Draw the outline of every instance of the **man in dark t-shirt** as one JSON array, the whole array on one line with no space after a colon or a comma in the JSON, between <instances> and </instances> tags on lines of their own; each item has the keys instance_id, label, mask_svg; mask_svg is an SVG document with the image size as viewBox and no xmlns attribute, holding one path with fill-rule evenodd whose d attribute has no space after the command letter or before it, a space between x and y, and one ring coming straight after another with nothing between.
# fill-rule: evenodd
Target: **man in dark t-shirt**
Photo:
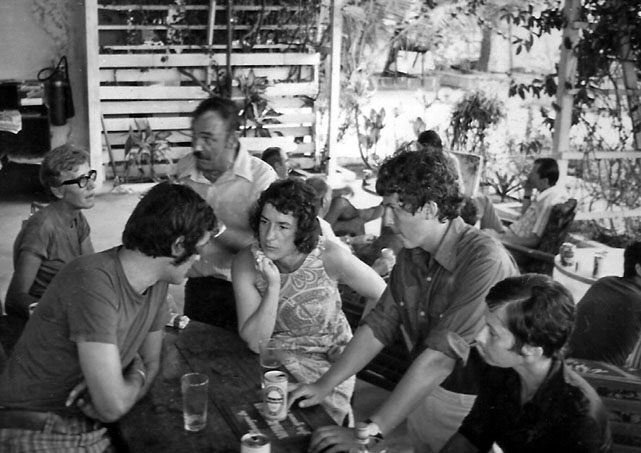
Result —
<instances>
[{"instance_id":1,"label":"man in dark t-shirt","mask_svg":"<svg viewBox=\"0 0 641 453\"><path fill-rule=\"evenodd\" d=\"M622 367L641 337L641 242L635 242L627 247L624 253L624 277L609 276L599 279L587 292L578 304L576 325L569 343L569 356L582 359L602 361ZM638 362L629 364L638 368Z\"/></svg>"},{"instance_id":2,"label":"man in dark t-shirt","mask_svg":"<svg viewBox=\"0 0 641 453\"><path fill-rule=\"evenodd\" d=\"M489 451L495 442L505 453L566 453L571 452L602 453L611 451L611 436L607 413L595 390L583 379L563 363L561 353L574 323L574 301L568 290L547 276L536 274L527 274L519 277L510 277L496 284L487 295L486 324L476 338L478 352L489 365L481 377L479 394L472 409L457 432L442 449L440 453L468 453Z\"/></svg>"},{"instance_id":3,"label":"man in dark t-shirt","mask_svg":"<svg viewBox=\"0 0 641 453\"><path fill-rule=\"evenodd\" d=\"M40 300L0 378L0 451L68 451L101 452L110 447L111 442L104 424L118 420L146 393L159 370L163 328L168 314L166 299L168 284L181 284L199 254L199 250L209 239L216 222L213 211L199 195L188 187L164 183L153 187L138 204L127 222L123 235L123 245L97 254L81 257L68 264L56 275Z\"/></svg>"}]
</instances>

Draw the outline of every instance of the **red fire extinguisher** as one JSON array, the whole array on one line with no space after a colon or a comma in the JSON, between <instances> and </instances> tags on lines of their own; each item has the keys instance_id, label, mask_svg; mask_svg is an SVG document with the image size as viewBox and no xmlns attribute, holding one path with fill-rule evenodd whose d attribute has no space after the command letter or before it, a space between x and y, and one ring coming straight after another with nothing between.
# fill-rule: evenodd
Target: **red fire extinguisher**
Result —
<instances>
[{"instance_id":1,"label":"red fire extinguisher","mask_svg":"<svg viewBox=\"0 0 641 453\"><path fill-rule=\"evenodd\" d=\"M75 113L74 109L70 82L69 82L67 58L64 55L60 60L55 68L51 67L44 68L38 72L38 80L44 82L45 91L45 95L50 112L50 118L51 124L58 126L66 124L68 118L73 117Z\"/></svg>"}]
</instances>

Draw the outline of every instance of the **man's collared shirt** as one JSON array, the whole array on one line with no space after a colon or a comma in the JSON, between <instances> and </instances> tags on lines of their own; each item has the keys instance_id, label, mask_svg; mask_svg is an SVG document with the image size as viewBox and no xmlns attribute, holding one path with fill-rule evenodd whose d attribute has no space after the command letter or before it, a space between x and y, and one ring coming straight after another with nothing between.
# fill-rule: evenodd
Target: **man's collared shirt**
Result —
<instances>
[{"instance_id":1,"label":"man's collared shirt","mask_svg":"<svg viewBox=\"0 0 641 453\"><path fill-rule=\"evenodd\" d=\"M233 166L219 177L214 183L209 182L196 167L196 163L193 154L184 157L178 164L178 178L190 177L193 181L207 185L205 199L212 207L217 218L223 222L228 229L239 230L252 234L249 224L250 211L262 191L277 179L274 170L267 164L261 160L252 156L241 145ZM189 277L213 276L231 281L231 265L235 252L224 246L218 241L213 238L202 250L200 258L192 267L189 272Z\"/></svg>"},{"instance_id":2,"label":"man's collared shirt","mask_svg":"<svg viewBox=\"0 0 641 453\"><path fill-rule=\"evenodd\" d=\"M557 184L537 194L536 199L534 199L520 218L509 226L508 231L518 237L530 237L534 235L541 237L547 225L550 215L553 206L568 200L568 195L564 187Z\"/></svg>"},{"instance_id":3,"label":"man's collared shirt","mask_svg":"<svg viewBox=\"0 0 641 453\"><path fill-rule=\"evenodd\" d=\"M419 248L401 250L391 274L389 284L376 306L362 322L370 326L378 340L387 345L393 343L400 329L407 347L415 358L426 348L438 351L460 362L467 360L469 345L484 324L485 296L494 284L510 276L518 275L518 270L511 256L496 239L456 218L452 220L439 247L434 256ZM461 393L470 393L457 384L445 386L449 390ZM469 382L464 385L469 390Z\"/></svg>"},{"instance_id":4,"label":"man's collared shirt","mask_svg":"<svg viewBox=\"0 0 641 453\"><path fill-rule=\"evenodd\" d=\"M504 453L550 453L583 452L598 453L611 451L611 435L606 410L594 389L583 379L559 360L555 360L548 375L531 400L521 404L521 381L517 372L510 368L488 367L482 381L479 394L471 411L458 431L480 451L489 451L495 441Z\"/></svg>"}]
</instances>

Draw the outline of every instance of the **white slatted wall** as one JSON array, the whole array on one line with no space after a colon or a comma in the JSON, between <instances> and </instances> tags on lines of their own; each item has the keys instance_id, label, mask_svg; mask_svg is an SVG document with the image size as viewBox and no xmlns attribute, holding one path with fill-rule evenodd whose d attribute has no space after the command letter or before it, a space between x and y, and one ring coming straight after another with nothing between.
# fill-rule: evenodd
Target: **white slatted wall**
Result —
<instances>
[{"instance_id":1,"label":"white slatted wall","mask_svg":"<svg viewBox=\"0 0 641 453\"><path fill-rule=\"evenodd\" d=\"M103 12L124 11L133 5L100 5L94 0L88 0L86 5L88 33L88 65L92 164L99 160L106 178L114 178L107 142L110 146L119 176L123 176L125 155L124 149L130 127L137 128L136 123L148 122L153 131L169 131L170 155L173 163L191 150L191 113L202 99L209 95L193 79L181 72L187 71L200 81L206 81L212 62L219 68L226 68L225 46L213 45L214 55L205 54L203 46L190 46L124 45L120 43L105 45L111 38L105 39L101 33L128 32L132 27L102 24ZM319 53L295 52L282 52L282 45L261 45L254 48L252 53L232 53L231 62L234 78L248 74L250 68L258 77L266 77L268 84L265 93L269 106L279 114L264 125L272 137L255 137L251 130L241 139L252 153L258 154L270 146L281 146L305 170L317 165L318 136L315 129L317 116L312 100L318 95L320 57ZM174 165L165 165L155 169L160 173L173 171ZM242 97L234 80L233 99L241 101ZM145 9L167 9L168 5L144 5ZM89 45L100 50L91 62ZM209 8L201 5L190 8ZM294 81L290 75L298 74ZM135 168L128 173L134 175ZM146 28L138 25L137 30Z\"/></svg>"}]
</instances>

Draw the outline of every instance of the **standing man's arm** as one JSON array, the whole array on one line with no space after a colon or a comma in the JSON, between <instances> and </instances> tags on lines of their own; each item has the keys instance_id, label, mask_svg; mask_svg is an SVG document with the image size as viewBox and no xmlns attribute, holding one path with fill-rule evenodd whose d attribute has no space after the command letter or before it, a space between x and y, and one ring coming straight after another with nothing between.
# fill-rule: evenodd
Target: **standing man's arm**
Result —
<instances>
[{"instance_id":1,"label":"standing man's arm","mask_svg":"<svg viewBox=\"0 0 641 453\"><path fill-rule=\"evenodd\" d=\"M439 351L427 348L417 357L389 396L382 405L370 418L378 424L384 434L390 432L408 416L418 404L449 376L454 368L455 360Z\"/></svg>"},{"instance_id":2,"label":"standing man's arm","mask_svg":"<svg viewBox=\"0 0 641 453\"><path fill-rule=\"evenodd\" d=\"M366 324L360 326L338 360L331 366L329 370L314 383L301 385L292 391L289 399L290 405L302 398L298 403L300 407L309 407L321 403L324 398L338 385L350 377L354 375L363 368L383 349L384 345L375 337L371 328Z\"/></svg>"},{"instance_id":3,"label":"standing man's arm","mask_svg":"<svg viewBox=\"0 0 641 453\"><path fill-rule=\"evenodd\" d=\"M375 423L379 426L383 434L388 434L411 413L416 406L437 386L451 373L454 367L455 360L438 351L426 349L413 363L383 404L370 418ZM346 451L354 445L354 435L352 429L333 426L320 428L314 432L310 445L310 452L317 453L322 451L326 453L335 453ZM341 359L346 355L347 349ZM366 325L362 327L370 328ZM330 373L331 370L322 379Z\"/></svg>"},{"instance_id":4,"label":"standing man's arm","mask_svg":"<svg viewBox=\"0 0 641 453\"><path fill-rule=\"evenodd\" d=\"M234 254L247 247L252 244L254 237L253 232L248 228L234 228L227 225L225 231L218 237L211 240L216 242L228 249Z\"/></svg>"}]
</instances>

